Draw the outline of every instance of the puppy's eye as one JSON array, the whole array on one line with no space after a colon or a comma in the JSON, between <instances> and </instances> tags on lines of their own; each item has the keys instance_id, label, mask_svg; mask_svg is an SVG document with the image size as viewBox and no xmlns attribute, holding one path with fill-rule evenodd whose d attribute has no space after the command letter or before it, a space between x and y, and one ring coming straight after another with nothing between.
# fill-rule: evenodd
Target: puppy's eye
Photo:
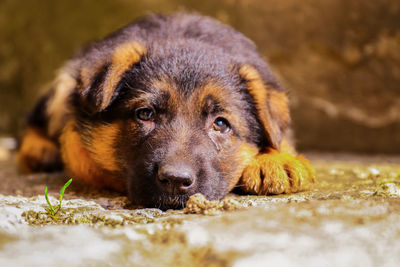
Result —
<instances>
[{"instance_id":1,"label":"puppy's eye","mask_svg":"<svg viewBox=\"0 0 400 267\"><path fill-rule=\"evenodd\" d=\"M213 128L214 130L219 132L224 133L224 134L229 132L231 128L229 123L225 118L219 117L214 121L213 126Z\"/></svg>"},{"instance_id":2,"label":"puppy's eye","mask_svg":"<svg viewBox=\"0 0 400 267\"><path fill-rule=\"evenodd\" d=\"M135 113L137 118L140 120L144 121L148 121L152 119L154 114L153 110L151 108L147 107L143 107L136 109Z\"/></svg>"}]
</instances>

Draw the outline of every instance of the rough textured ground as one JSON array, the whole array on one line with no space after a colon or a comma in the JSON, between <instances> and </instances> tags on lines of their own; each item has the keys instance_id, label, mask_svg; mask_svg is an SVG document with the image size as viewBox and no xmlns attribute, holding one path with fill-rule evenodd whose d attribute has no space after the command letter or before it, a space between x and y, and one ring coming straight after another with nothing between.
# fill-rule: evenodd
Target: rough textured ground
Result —
<instances>
[{"instance_id":1,"label":"rough textured ground","mask_svg":"<svg viewBox=\"0 0 400 267\"><path fill-rule=\"evenodd\" d=\"M47 216L45 209L47 205L43 196L45 185L49 187L51 201L55 204L60 189L67 179L63 174L18 175L12 157L4 156L0 161L0 266L7 266L156 266L373 266L398 266L400 259L400 157L359 157L344 155L309 154L318 173L319 182L312 191L289 195L260 197L231 195L221 202L208 202L198 196L187 210L163 212L157 209L132 209L125 198L109 192L94 191L74 181L68 189L60 212L56 221Z\"/></svg>"}]
</instances>

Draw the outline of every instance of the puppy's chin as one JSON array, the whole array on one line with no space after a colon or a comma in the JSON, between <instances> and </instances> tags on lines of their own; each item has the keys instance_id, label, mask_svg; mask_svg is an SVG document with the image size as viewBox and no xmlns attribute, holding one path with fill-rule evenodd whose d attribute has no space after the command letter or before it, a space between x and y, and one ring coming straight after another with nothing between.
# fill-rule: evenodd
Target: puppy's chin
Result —
<instances>
[{"instance_id":1,"label":"puppy's chin","mask_svg":"<svg viewBox=\"0 0 400 267\"><path fill-rule=\"evenodd\" d=\"M152 205L153 207L158 208L165 211L165 210L172 209L183 209L185 206L190 196L191 195L184 194L186 195L168 195L162 194L154 199Z\"/></svg>"}]
</instances>

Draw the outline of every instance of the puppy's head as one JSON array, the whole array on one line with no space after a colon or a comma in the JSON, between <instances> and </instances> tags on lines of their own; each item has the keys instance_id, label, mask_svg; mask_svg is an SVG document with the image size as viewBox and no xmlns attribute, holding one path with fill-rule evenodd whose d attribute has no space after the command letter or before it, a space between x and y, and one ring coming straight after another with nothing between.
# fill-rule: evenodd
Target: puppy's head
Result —
<instances>
[{"instance_id":1,"label":"puppy's head","mask_svg":"<svg viewBox=\"0 0 400 267\"><path fill-rule=\"evenodd\" d=\"M130 200L134 203L150 207L169 208L181 208L192 194L201 193L210 199L220 199L236 185L245 166L258 153L259 148L272 140L263 127L263 118L258 116L257 100L248 89L250 80L254 82L255 78L251 77L253 69L240 69L233 58L218 49L186 41L147 46L134 42L126 43L116 47L102 60L82 66L76 107L80 132L86 146L92 153L94 160L110 173L126 180L126 187Z\"/></svg>"}]
</instances>

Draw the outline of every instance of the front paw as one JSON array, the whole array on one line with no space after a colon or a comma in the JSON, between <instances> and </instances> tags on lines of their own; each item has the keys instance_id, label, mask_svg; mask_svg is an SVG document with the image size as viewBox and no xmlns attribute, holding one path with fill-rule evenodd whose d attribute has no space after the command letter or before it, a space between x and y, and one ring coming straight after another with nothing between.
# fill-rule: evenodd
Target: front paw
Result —
<instances>
[{"instance_id":1,"label":"front paw","mask_svg":"<svg viewBox=\"0 0 400 267\"><path fill-rule=\"evenodd\" d=\"M315 181L315 173L309 161L302 156L294 156L287 153L275 151L271 151L268 153L257 155L244 170L239 185L242 190L247 193L262 195L272 194L291 193L309 189Z\"/></svg>"}]
</instances>

